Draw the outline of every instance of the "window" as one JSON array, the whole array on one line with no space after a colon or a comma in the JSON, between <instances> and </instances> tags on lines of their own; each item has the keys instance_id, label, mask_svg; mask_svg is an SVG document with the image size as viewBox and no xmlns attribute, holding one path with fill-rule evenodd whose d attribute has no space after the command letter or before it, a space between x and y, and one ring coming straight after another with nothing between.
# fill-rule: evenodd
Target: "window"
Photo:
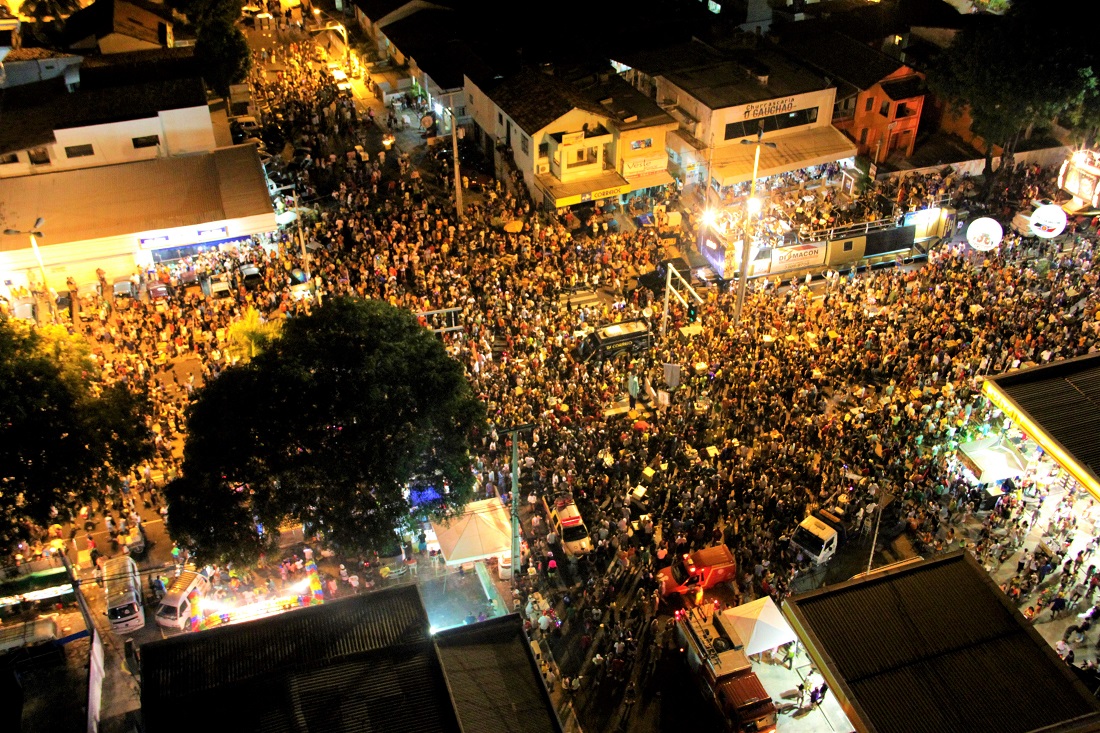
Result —
<instances>
[{"instance_id":1,"label":"window","mask_svg":"<svg viewBox=\"0 0 1100 733\"><path fill-rule=\"evenodd\" d=\"M17 153L7 153L5 154L0 154L0 165L14 164L18 162L18 157Z\"/></svg>"},{"instance_id":2,"label":"window","mask_svg":"<svg viewBox=\"0 0 1100 733\"><path fill-rule=\"evenodd\" d=\"M721 5L713 0L708 0L708 10L715 14L721 14Z\"/></svg>"},{"instance_id":3,"label":"window","mask_svg":"<svg viewBox=\"0 0 1100 733\"><path fill-rule=\"evenodd\" d=\"M881 105L879 111L880 115L886 117L890 116L889 115L890 104L888 100L884 100Z\"/></svg>"},{"instance_id":4,"label":"window","mask_svg":"<svg viewBox=\"0 0 1100 733\"><path fill-rule=\"evenodd\" d=\"M461 117L466 117L466 107L462 106L454 110L454 116Z\"/></svg>"},{"instance_id":5,"label":"window","mask_svg":"<svg viewBox=\"0 0 1100 733\"><path fill-rule=\"evenodd\" d=\"M93 146L89 143L84 145L70 146L65 147L66 158L73 158L93 156L94 154Z\"/></svg>"},{"instance_id":6,"label":"window","mask_svg":"<svg viewBox=\"0 0 1100 733\"><path fill-rule=\"evenodd\" d=\"M538 157L543 158L548 157L549 146L548 143L541 143L538 148Z\"/></svg>"},{"instance_id":7,"label":"window","mask_svg":"<svg viewBox=\"0 0 1100 733\"><path fill-rule=\"evenodd\" d=\"M133 147L136 149L155 147L159 145L160 143L159 135L150 135L148 136L136 137L132 139Z\"/></svg>"},{"instance_id":8,"label":"window","mask_svg":"<svg viewBox=\"0 0 1100 733\"><path fill-rule=\"evenodd\" d=\"M524 135L520 135L520 140L522 152L529 155L530 146L528 137Z\"/></svg>"},{"instance_id":9,"label":"window","mask_svg":"<svg viewBox=\"0 0 1100 733\"><path fill-rule=\"evenodd\" d=\"M764 131L769 132L815 123L818 117L817 107L740 122L734 122L726 125L725 140L754 136L762 126Z\"/></svg>"},{"instance_id":10,"label":"window","mask_svg":"<svg viewBox=\"0 0 1100 733\"><path fill-rule=\"evenodd\" d=\"M865 128L860 131L859 142L860 146L866 145L869 131L869 128Z\"/></svg>"},{"instance_id":11,"label":"window","mask_svg":"<svg viewBox=\"0 0 1100 733\"><path fill-rule=\"evenodd\" d=\"M503 125L503 117L502 113L498 113L498 124Z\"/></svg>"},{"instance_id":12,"label":"window","mask_svg":"<svg viewBox=\"0 0 1100 733\"><path fill-rule=\"evenodd\" d=\"M648 138L641 140L636 140L631 142L631 150L639 150L648 148L652 147L652 138Z\"/></svg>"},{"instance_id":13,"label":"window","mask_svg":"<svg viewBox=\"0 0 1100 733\"><path fill-rule=\"evenodd\" d=\"M853 250L853 241L847 241L843 243L843 252L849 252Z\"/></svg>"},{"instance_id":14,"label":"window","mask_svg":"<svg viewBox=\"0 0 1100 733\"><path fill-rule=\"evenodd\" d=\"M44 147L38 147L28 150L28 156L32 165L47 165L51 162L48 148Z\"/></svg>"},{"instance_id":15,"label":"window","mask_svg":"<svg viewBox=\"0 0 1100 733\"><path fill-rule=\"evenodd\" d=\"M865 112L873 112L875 100L874 97L868 97L866 101Z\"/></svg>"}]
</instances>

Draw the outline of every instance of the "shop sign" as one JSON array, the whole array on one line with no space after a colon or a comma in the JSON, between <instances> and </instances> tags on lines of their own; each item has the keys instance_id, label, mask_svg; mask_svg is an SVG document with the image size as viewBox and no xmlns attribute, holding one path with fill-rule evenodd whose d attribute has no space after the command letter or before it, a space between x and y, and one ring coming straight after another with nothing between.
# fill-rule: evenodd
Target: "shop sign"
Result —
<instances>
[{"instance_id":1,"label":"shop sign","mask_svg":"<svg viewBox=\"0 0 1100 733\"><path fill-rule=\"evenodd\" d=\"M795 96L785 98L769 100L764 102L751 104L746 105L743 114L744 119L748 120L794 111L795 107Z\"/></svg>"},{"instance_id":2,"label":"shop sign","mask_svg":"<svg viewBox=\"0 0 1100 733\"><path fill-rule=\"evenodd\" d=\"M1064 231L1067 223L1067 216L1064 210L1058 204L1048 204L1038 207L1030 217L1030 229L1035 236L1046 239L1050 239L1056 237Z\"/></svg>"},{"instance_id":3,"label":"shop sign","mask_svg":"<svg viewBox=\"0 0 1100 733\"><path fill-rule=\"evenodd\" d=\"M166 235L157 237L141 238L138 241L142 249L154 249L167 246L171 243L170 237Z\"/></svg>"},{"instance_id":4,"label":"shop sign","mask_svg":"<svg viewBox=\"0 0 1100 733\"><path fill-rule=\"evenodd\" d=\"M623 164L623 176L628 179L667 170L667 155L662 155L624 159Z\"/></svg>"},{"instance_id":5,"label":"shop sign","mask_svg":"<svg viewBox=\"0 0 1100 733\"><path fill-rule=\"evenodd\" d=\"M805 244L784 248L776 248L772 252L770 273L777 273L795 270L824 264L826 253L826 242Z\"/></svg>"},{"instance_id":6,"label":"shop sign","mask_svg":"<svg viewBox=\"0 0 1100 733\"><path fill-rule=\"evenodd\" d=\"M223 239L228 236L227 227L224 226L215 228L198 230L197 235L199 240Z\"/></svg>"},{"instance_id":7,"label":"shop sign","mask_svg":"<svg viewBox=\"0 0 1100 733\"><path fill-rule=\"evenodd\" d=\"M599 200L619 195L624 190L625 186L615 186L615 187L594 191L590 193L581 194L581 201L586 202L595 200Z\"/></svg>"},{"instance_id":8,"label":"shop sign","mask_svg":"<svg viewBox=\"0 0 1100 733\"><path fill-rule=\"evenodd\" d=\"M984 252L996 248L1003 239L1003 230L1001 225L993 219L988 217L982 217L971 222L967 228L966 237L969 244L975 250Z\"/></svg>"}]
</instances>

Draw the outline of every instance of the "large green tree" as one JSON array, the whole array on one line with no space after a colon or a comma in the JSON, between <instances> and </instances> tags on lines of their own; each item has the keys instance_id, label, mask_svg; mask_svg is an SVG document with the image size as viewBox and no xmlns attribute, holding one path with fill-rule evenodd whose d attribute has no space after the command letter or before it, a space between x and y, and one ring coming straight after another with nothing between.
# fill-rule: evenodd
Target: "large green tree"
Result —
<instances>
[{"instance_id":1,"label":"large green tree","mask_svg":"<svg viewBox=\"0 0 1100 733\"><path fill-rule=\"evenodd\" d=\"M1073 125L1090 124L1097 91L1096 78L1097 59L1095 46L1089 35L1094 24L1079 17L1085 8L1067 0L1016 0L1005 16L986 16L959 33L953 42L934 62L928 76L929 85L957 111L968 110L973 121L972 129L986 141L986 176L992 173L993 146L1001 146L1011 153L1020 135L1034 126L1041 126L1056 118ZM1088 8L1090 16L1096 16L1095 9Z\"/></svg>"},{"instance_id":2,"label":"large green tree","mask_svg":"<svg viewBox=\"0 0 1100 733\"><path fill-rule=\"evenodd\" d=\"M209 87L222 96L228 95L230 85L244 81L251 66L251 54L247 41L239 27L231 23L212 21L197 26L197 35L195 47L195 55L199 62L203 77Z\"/></svg>"},{"instance_id":3,"label":"large green tree","mask_svg":"<svg viewBox=\"0 0 1100 733\"><path fill-rule=\"evenodd\" d=\"M328 543L350 552L393 546L395 529L408 523L410 507L403 493L410 488L436 487L445 497L431 512L437 516L461 507L473 497L470 442L484 427L484 408L472 392L460 364L449 357L438 337L420 326L411 313L380 301L336 298L306 316L287 320L278 337L248 363L234 366L200 390L189 414L182 477L167 487L170 530L176 542L191 549L201 561L252 562L275 545L279 525L296 521L324 534Z\"/></svg>"},{"instance_id":4,"label":"large green tree","mask_svg":"<svg viewBox=\"0 0 1100 733\"><path fill-rule=\"evenodd\" d=\"M143 418L148 409L147 401L122 385L104 385L83 341L57 326L38 331L21 322L0 320L0 550L6 550L51 522L54 509L63 521L94 497L99 499L118 477L152 453L152 435Z\"/></svg>"}]
</instances>

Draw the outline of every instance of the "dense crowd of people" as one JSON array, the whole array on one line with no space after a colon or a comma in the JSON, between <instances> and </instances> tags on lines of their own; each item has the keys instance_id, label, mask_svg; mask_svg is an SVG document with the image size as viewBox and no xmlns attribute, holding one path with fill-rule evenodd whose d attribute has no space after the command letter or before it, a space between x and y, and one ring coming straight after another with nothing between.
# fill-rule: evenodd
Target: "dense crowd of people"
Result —
<instances>
[{"instance_id":1,"label":"dense crowd of people","mask_svg":"<svg viewBox=\"0 0 1100 733\"><path fill-rule=\"evenodd\" d=\"M473 469L484 496L507 496L513 471L503 426L532 423L535 429L521 438L523 492L536 498L525 518L525 547L517 607L527 612L532 634L572 624L595 674L622 680L640 658L637 642L658 610L656 570L681 552L724 541L737 556L739 595L782 599L813 561L788 540L810 507L833 506L860 534L889 497L921 548L930 553L966 545L987 562L1001 562L1033 521L1021 506L1004 503L973 533L981 495L955 457L959 443L999 427L979 390L984 374L1096 352L1098 335L1093 241L1079 237L1069 244L1009 242L978 260L960 244L935 250L924 267L879 270L856 277L827 272L823 299L802 283L752 288L740 324L733 320L735 296L728 288L707 290L698 336L681 335L688 314L673 301L668 334L662 332L656 293L633 283L666 254L652 227L623 233L576 227L534 205L523 187L495 184L457 216L445 183L414 165L409 155L365 155L354 149L372 118L338 95L303 50L289 49L278 56L286 71L253 79L279 123L276 136L301 152L284 171L314 212L301 220L301 241L289 230L236 249L195 256L139 274L143 292L154 279L170 287L165 301L136 300L126 311L103 307L82 321L110 378L142 384L154 398L158 457L135 476L138 497L157 503L152 473L174 475L187 404L194 391L233 362L230 326L252 308L268 317L296 317L332 296L374 297L417 312L459 307L464 330L442 336L485 405L494 430L477 449ZM960 201L975 191L969 178L935 174L881 182L835 211L836 188L815 189L810 202L797 186L769 190L770 202L798 227L892 214L890 201L908 209L947 195ZM635 359L578 361L571 353L588 326L643 319L656 337L653 350ZM593 535L593 554L572 563L539 507L562 490L572 492ZM1051 189L1051 172L1027 168L1003 177L993 205L1011 207ZM685 378L666 408L644 401L661 387L665 363L681 364ZM632 378L640 386L644 415L604 411L623 397ZM574 307L568 295L580 287L610 294L600 303ZM646 513L634 525L628 491L646 486ZM213 275L229 278L229 297L213 300L204 286ZM614 606L624 582L644 589L627 609ZM252 288L239 279L242 264L257 266L261 280ZM275 592L261 578L241 577L248 593ZM198 358L200 380L168 368ZM1022 571L1013 591L1024 603L1032 587ZM519 220L523 228L507 233L500 223ZM298 241L318 243L306 259Z\"/></svg>"}]
</instances>

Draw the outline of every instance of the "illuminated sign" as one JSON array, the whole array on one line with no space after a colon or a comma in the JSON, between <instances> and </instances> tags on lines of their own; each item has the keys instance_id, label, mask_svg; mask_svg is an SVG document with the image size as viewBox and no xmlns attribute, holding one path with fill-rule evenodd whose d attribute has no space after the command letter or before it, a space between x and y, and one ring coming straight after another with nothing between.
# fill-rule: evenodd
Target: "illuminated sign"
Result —
<instances>
[{"instance_id":1,"label":"illuminated sign","mask_svg":"<svg viewBox=\"0 0 1100 733\"><path fill-rule=\"evenodd\" d=\"M1050 239L1056 237L1064 231L1067 223L1067 215L1061 207L1055 204L1048 204L1038 207L1030 217L1030 230L1035 236L1046 239Z\"/></svg>"},{"instance_id":2,"label":"illuminated sign","mask_svg":"<svg viewBox=\"0 0 1100 733\"><path fill-rule=\"evenodd\" d=\"M988 217L982 217L970 223L966 232L967 241L972 248L978 251L988 251L997 247L1003 239L1003 228L997 221Z\"/></svg>"}]
</instances>

